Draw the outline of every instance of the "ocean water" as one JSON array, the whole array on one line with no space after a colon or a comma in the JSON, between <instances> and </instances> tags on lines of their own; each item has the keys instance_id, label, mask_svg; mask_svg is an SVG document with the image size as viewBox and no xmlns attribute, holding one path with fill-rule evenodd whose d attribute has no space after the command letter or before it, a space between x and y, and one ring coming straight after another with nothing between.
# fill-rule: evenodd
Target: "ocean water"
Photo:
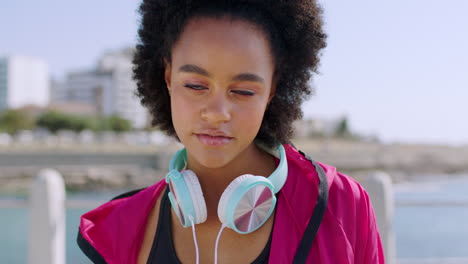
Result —
<instances>
[{"instance_id":1,"label":"ocean water","mask_svg":"<svg viewBox=\"0 0 468 264\"><path fill-rule=\"evenodd\" d=\"M28 249L27 239L29 223L29 212L25 209L19 209L0 209L0 226L2 226L2 230L0 233L0 263L17 264L22 264L27 263L28 259L27 253ZM79 219L80 215L89 210L86 209L68 209L66 213L66 260L68 264L72 264L91 263L81 252L76 243Z\"/></svg>"},{"instance_id":2,"label":"ocean water","mask_svg":"<svg viewBox=\"0 0 468 264\"><path fill-rule=\"evenodd\" d=\"M464 202L465 206L458 206L454 204L441 206L398 206L395 208L394 227L396 238L396 253L398 258L412 259L413 258L468 258L468 175L461 175L457 177L449 177L442 175L434 176L431 180L423 182L418 181L394 185L395 197L398 205L398 201L447 201Z\"/></svg>"},{"instance_id":3,"label":"ocean water","mask_svg":"<svg viewBox=\"0 0 468 264\"><path fill-rule=\"evenodd\" d=\"M394 225L396 240L396 252L397 258L404 259L449 258L468 258L468 206L397 206L395 210ZM441 176L428 180L405 183L394 185L395 197L396 201L468 201L468 175L461 177L449 177ZM0 263L7 263L12 264L27 263L27 241L29 221L29 212L25 209L10 209L0 208L0 225L2 229L0 233ZM76 243L76 237L78 229L79 216L92 208L85 208L81 209L67 209L66 220L66 258L68 264L90 263L81 252ZM96 193L90 194L82 193L69 198L79 198L107 200L113 197L117 193Z\"/></svg>"}]
</instances>

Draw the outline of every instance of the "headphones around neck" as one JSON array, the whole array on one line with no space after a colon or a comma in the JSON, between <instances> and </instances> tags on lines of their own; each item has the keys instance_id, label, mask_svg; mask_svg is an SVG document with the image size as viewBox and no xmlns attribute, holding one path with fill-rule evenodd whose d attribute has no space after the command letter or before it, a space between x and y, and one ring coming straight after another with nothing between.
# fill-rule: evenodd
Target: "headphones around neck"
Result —
<instances>
[{"instance_id":1,"label":"headphones around neck","mask_svg":"<svg viewBox=\"0 0 468 264\"><path fill-rule=\"evenodd\" d=\"M223 226L230 228L241 234L247 234L256 230L268 220L274 209L276 204L276 199L275 195L282 188L286 181L288 173L288 168L285 150L282 144L278 144L277 149L269 149L261 144L256 144L262 149L280 159L279 165L269 177L257 176L250 174L245 174L236 178L230 183L221 196L218 206L218 216ZM184 170L186 166L187 153L185 148L176 152L170 162L169 171L166 177L166 183L168 183L170 191L168 195L172 206L182 225L186 227L205 222L207 217L207 210L200 184L194 172L190 170Z\"/></svg>"}]
</instances>

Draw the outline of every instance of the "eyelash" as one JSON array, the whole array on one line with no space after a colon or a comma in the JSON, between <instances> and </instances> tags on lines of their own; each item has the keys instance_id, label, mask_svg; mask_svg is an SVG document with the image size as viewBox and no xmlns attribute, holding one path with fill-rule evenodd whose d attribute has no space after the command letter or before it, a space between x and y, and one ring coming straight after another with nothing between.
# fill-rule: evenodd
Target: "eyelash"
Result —
<instances>
[{"instance_id":1,"label":"eyelash","mask_svg":"<svg viewBox=\"0 0 468 264\"><path fill-rule=\"evenodd\" d=\"M206 87L200 85L186 84L185 87L187 87L187 88L199 91ZM234 92L237 94L244 96L252 96L255 94L252 92L240 90L235 90ZM201 87L202 89L200 89Z\"/></svg>"}]
</instances>

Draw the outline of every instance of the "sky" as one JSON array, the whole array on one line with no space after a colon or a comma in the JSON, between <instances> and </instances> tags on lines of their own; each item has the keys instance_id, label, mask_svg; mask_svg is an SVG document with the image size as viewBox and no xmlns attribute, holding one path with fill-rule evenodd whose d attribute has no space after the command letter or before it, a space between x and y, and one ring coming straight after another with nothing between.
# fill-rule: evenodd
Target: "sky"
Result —
<instances>
[{"instance_id":1,"label":"sky","mask_svg":"<svg viewBox=\"0 0 468 264\"><path fill-rule=\"evenodd\" d=\"M325 30L328 36L328 45L322 54L319 72L311 81L316 91L314 96L302 106L306 117L334 119L346 116L353 131L366 135L375 135L385 142L419 143L468 145L468 10L468 1L462 0L437 1L433 0L352 1L320 0L324 10ZM78 1L48 0L35 1L29 0L3 0L0 6L0 56L14 54L40 57L48 62L52 77L62 79L68 71L93 67L101 53L106 51L132 46L136 43L139 17L136 10L140 1L130 0L82 0Z\"/></svg>"}]
</instances>

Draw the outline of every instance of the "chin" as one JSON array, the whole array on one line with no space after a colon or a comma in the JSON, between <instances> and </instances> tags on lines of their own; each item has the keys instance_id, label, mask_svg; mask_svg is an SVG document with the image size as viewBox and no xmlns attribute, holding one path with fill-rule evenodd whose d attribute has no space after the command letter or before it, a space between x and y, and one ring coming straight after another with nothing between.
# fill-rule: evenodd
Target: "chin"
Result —
<instances>
[{"instance_id":1,"label":"chin","mask_svg":"<svg viewBox=\"0 0 468 264\"><path fill-rule=\"evenodd\" d=\"M227 157L221 153L220 154L219 150L212 153L208 152L203 152L196 156L196 159L199 164L212 169L221 168L225 166L233 160L228 157Z\"/></svg>"}]
</instances>

